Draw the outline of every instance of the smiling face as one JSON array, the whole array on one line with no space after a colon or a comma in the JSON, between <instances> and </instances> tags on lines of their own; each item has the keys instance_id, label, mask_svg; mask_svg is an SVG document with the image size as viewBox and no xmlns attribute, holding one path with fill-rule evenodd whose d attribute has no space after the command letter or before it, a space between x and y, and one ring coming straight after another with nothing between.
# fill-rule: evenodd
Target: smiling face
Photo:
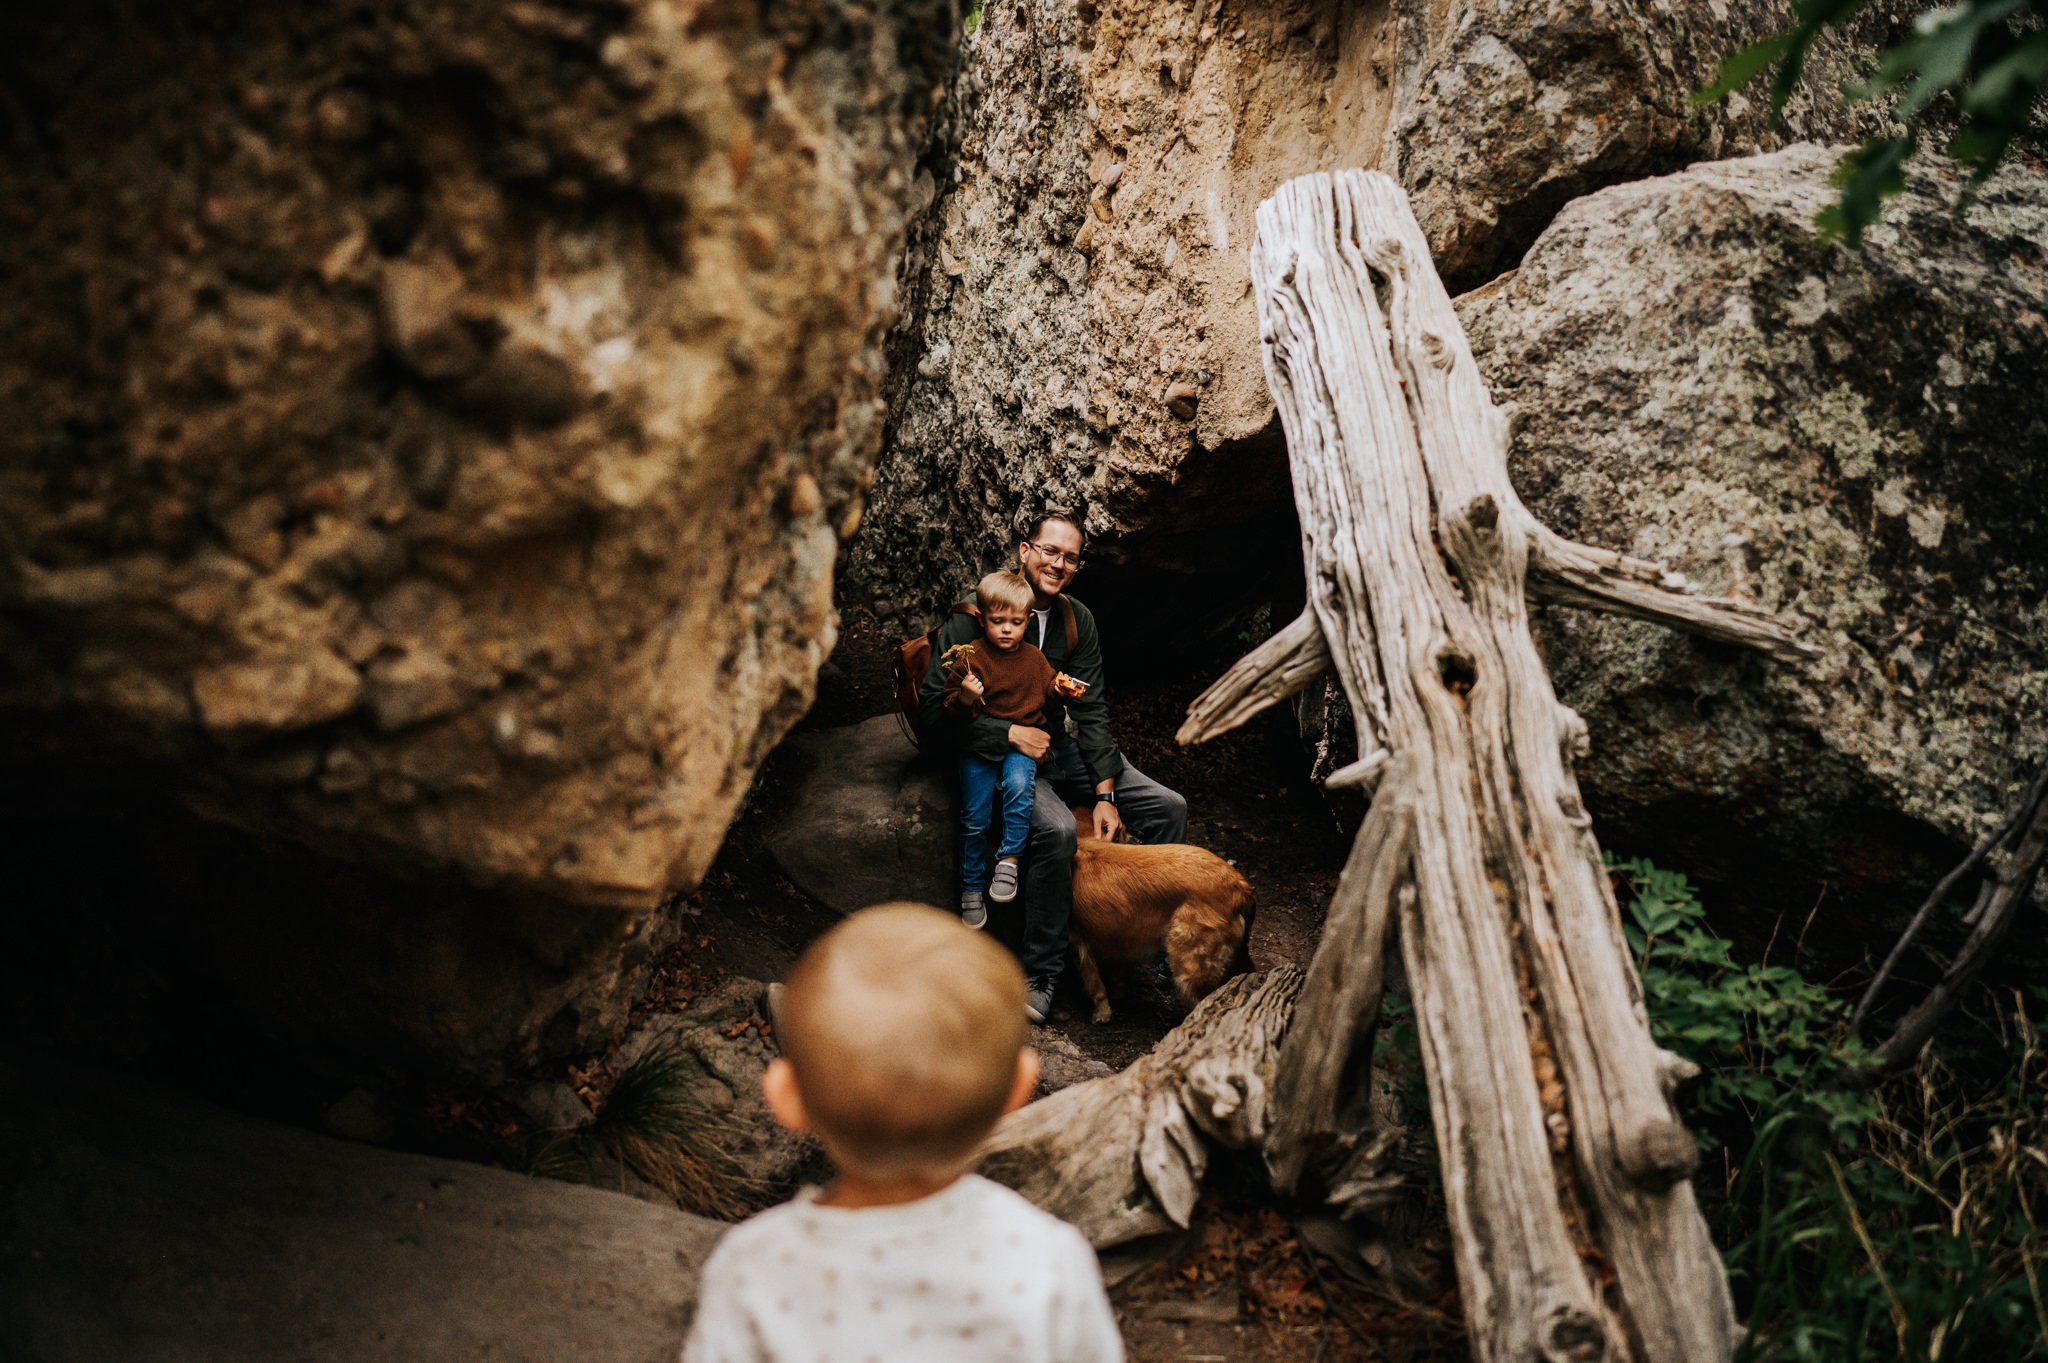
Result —
<instances>
[{"instance_id":1,"label":"smiling face","mask_svg":"<svg viewBox=\"0 0 2048 1363\"><path fill-rule=\"evenodd\" d=\"M1047 518L1037 529L1035 534L1020 544L1019 555L1023 573L1030 582L1039 605L1044 606L1061 593L1070 582L1080 566L1081 534L1074 525L1063 519Z\"/></svg>"},{"instance_id":2,"label":"smiling face","mask_svg":"<svg viewBox=\"0 0 2048 1363\"><path fill-rule=\"evenodd\" d=\"M985 637L988 643L999 651L1007 653L1013 651L1023 639L1029 614L1023 610L999 605L984 609L982 617Z\"/></svg>"}]
</instances>

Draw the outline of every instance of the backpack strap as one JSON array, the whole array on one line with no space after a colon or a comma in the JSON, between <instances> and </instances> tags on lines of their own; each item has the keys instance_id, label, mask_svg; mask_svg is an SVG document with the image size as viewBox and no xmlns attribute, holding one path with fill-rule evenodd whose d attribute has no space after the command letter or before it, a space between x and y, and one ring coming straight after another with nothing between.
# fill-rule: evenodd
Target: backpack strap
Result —
<instances>
[{"instance_id":1,"label":"backpack strap","mask_svg":"<svg viewBox=\"0 0 2048 1363\"><path fill-rule=\"evenodd\" d=\"M1070 659L1078 641L1078 629L1074 606L1063 594L1056 598L1063 624L1067 655Z\"/></svg>"},{"instance_id":2,"label":"backpack strap","mask_svg":"<svg viewBox=\"0 0 2048 1363\"><path fill-rule=\"evenodd\" d=\"M963 614L980 621L980 612L977 604L970 601L956 602L949 608L948 617L953 614ZM926 636L935 647L939 636L947 621L943 618L931 627Z\"/></svg>"}]
</instances>

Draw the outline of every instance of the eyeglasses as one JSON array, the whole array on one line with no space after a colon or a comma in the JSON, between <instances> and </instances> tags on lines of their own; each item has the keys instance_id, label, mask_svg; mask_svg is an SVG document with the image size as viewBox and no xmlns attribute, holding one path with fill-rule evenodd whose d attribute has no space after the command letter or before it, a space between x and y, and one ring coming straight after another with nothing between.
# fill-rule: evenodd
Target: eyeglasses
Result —
<instances>
[{"instance_id":1,"label":"eyeglasses","mask_svg":"<svg viewBox=\"0 0 2048 1363\"><path fill-rule=\"evenodd\" d=\"M1027 545L1040 556L1056 566L1070 565L1078 571L1082 565L1082 557L1078 551L1070 552L1049 548L1035 542L1026 541Z\"/></svg>"}]
</instances>

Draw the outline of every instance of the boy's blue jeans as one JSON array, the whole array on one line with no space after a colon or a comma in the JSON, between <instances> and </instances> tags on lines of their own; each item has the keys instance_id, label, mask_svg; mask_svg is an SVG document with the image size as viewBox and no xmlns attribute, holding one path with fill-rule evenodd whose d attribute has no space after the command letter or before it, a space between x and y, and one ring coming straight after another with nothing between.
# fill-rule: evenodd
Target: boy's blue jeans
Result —
<instances>
[{"instance_id":1,"label":"boy's blue jeans","mask_svg":"<svg viewBox=\"0 0 2048 1363\"><path fill-rule=\"evenodd\" d=\"M968 753L959 757L960 814L959 819L959 867L962 892L982 892L988 884L990 861L987 852L987 835L1000 791L1001 837L995 857L1017 856L1023 851L1030 831L1038 764L1024 753L1013 750L999 763Z\"/></svg>"}]
</instances>

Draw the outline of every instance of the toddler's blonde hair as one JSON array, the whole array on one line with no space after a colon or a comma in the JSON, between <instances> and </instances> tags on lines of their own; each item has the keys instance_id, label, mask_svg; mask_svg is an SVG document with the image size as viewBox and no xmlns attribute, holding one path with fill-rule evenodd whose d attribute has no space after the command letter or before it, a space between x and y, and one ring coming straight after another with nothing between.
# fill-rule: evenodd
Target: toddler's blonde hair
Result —
<instances>
[{"instance_id":1,"label":"toddler's blonde hair","mask_svg":"<svg viewBox=\"0 0 2048 1363\"><path fill-rule=\"evenodd\" d=\"M1011 570L1001 570L987 574L977 585L977 603L984 613L996 607L1005 607L1023 612L1028 616L1034 606L1034 596L1031 584L1021 573Z\"/></svg>"},{"instance_id":2,"label":"toddler's blonde hair","mask_svg":"<svg viewBox=\"0 0 2048 1363\"><path fill-rule=\"evenodd\" d=\"M869 1179L927 1174L964 1168L972 1152L1002 1115L1018 1074L1018 1058L1026 1038L1026 984L1018 964L999 945L929 905L895 903L862 909L810 946L790 973L778 1014L778 1036L811 1125L839 1166Z\"/></svg>"}]
</instances>

